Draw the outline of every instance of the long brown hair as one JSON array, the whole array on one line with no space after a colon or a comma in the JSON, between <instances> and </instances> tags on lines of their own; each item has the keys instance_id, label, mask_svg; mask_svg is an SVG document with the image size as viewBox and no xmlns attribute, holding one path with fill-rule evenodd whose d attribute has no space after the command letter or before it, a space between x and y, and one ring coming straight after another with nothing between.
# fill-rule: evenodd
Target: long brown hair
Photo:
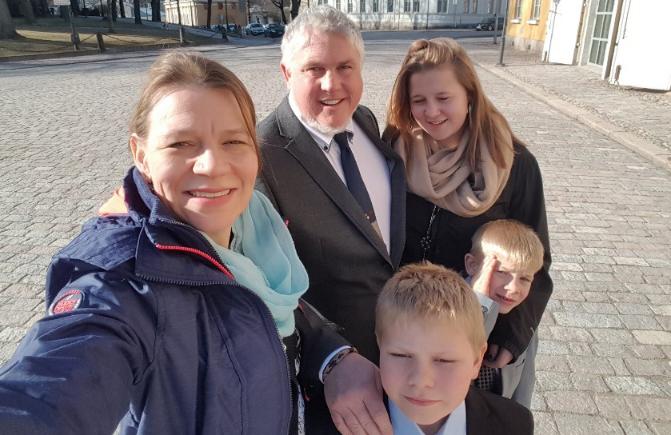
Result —
<instances>
[{"instance_id":1,"label":"long brown hair","mask_svg":"<svg viewBox=\"0 0 671 435\"><path fill-rule=\"evenodd\" d=\"M456 41L450 38L437 38L429 40L423 39L414 41L409 48L393 87L387 114L387 126L383 135L385 139L400 134L406 145L411 144L411 131L418 126L411 113L410 90L410 78L415 73L432 69L446 64L452 67L459 82L466 90L470 107L469 123L470 137L465 154L472 168L477 168L480 144L485 142L495 163L500 167L506 167L503 150L512 148L513 141L520 143L514 136L506 119L494 106L484 93L473 64L466 52Z\"/></svg>"},{"instance_id":2,"label":"long brown hair","mask_svg":"<svg viewBox=\"0 0 671 435\"><path fill-rule=\"evenodd\" d=\"M180 51L174 51L159 57L154 63L149 71L147 83L143 90L130 122L130 131L145 139L149 129L149 114L157 102L162 98L179 88L191 86L198 86L216 89L225 89L231 92L239 105L246 129L253 142L258 158L259 150L256 134L256 117L253 102L245 86L232 72L222 65L197 53Z\"/></svg>"}]
</instances>

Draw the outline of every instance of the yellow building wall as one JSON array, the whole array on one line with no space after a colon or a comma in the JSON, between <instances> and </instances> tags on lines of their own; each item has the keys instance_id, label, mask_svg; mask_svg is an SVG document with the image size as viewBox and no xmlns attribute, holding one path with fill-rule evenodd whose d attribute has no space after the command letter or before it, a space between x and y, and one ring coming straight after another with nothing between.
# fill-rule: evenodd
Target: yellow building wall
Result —
<instances>
[{"instance_id":1,"label":"yellow building wall","mask_svg":"<svg viewBox=\"0 0 671 435\"><path fill-rule=\"evenodd\" d=\"M551 0L541 0L540 12L538 20L531 20L533 0L510 0L508 3L508 19L506 35L512 41L512 45L521 50L541 51L544 43ZM515 7L517 2L521 2L520 17L515 17Z\"/></svg>"}]
</instances>

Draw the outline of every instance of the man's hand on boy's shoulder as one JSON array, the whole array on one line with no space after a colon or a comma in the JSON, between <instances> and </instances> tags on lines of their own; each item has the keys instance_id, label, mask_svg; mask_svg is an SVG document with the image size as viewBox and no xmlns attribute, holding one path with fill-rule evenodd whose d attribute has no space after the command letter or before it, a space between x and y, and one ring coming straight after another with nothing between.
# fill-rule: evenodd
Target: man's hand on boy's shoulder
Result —
<instances>
[{"instance_id":1,"label":"man's hand on boy's shoulder","mask_svg":"<svg viewBox=\"0 0 671 435\"><path fill-rule=\"evenodd\" d=\"M490 343L487 350L486 355L483 361L486 366L493 368L502 368L509 364L513 359L513 354L507 349L495 344Z\"/></svg>"},{"instance_id":2,"label":"man's hand on boy's shoulder","mask_svg":"<svg viewBox=\"0 0 671 435\"><path fill-rule=\"evenodd\" d=\"M343 435L392 435L393 431L387 411L383 401L383 394L378 367L357 353L351 353L339 362L333 369L325 381L324 388L324 394L335 426Z\"/></svg>"}]
</instances>

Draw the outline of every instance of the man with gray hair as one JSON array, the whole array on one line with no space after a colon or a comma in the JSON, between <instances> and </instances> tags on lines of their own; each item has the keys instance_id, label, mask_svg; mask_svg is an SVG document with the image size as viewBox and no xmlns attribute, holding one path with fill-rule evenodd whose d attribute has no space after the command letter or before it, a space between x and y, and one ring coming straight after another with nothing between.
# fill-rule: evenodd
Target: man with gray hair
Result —
<instances>
[{"instance_id":1,"label":"man with gray hair","mask_svg":"<svg viewBox=\"0 0 671 435\"><path fill-rule=\"evenodd\" d=\"M262 149L263 165L259 186L268 195L287 222L299 255L308 270L311 286L304 297L327 318L342 328L342 334L353 346L334 350L323 366L320 376L324 384L324 392L335 427L342 433L368 434L391 433L391 427L383 403L377 368L379 354L374 333L374 311L377 295L399 265L405 241L405 182L402 162L389 146L380 140L378 124L372 112L359 104L362 94L363 41L357 28L345 14L328 5L305 10L288 26L281 45L282 54L281 67L289 92L273 113L258 125L257 132ZM311 407L317 408L314 396L308 404L308 433L314 434L310 429Z\"/></svg>"}]
</instances>

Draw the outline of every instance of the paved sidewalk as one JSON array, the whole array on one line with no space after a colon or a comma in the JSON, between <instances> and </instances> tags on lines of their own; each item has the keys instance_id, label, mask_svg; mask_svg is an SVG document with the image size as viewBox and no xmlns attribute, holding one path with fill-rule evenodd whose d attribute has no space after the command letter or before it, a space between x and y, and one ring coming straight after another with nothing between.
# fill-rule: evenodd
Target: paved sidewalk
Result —
<instances>
[{"instance_id":1,"label":"paved sidewalk","mask_svg":"<svg viewBox=\"0 0 671 435\"><path fill-rule=\"evenodd\" d=\"M496 66L499 59L499 45L494 50L491 39L471 43L471 51L482 67L507 80L514 82L536 97L548 103L554 107L664 166L671 168L671 92L664 92L632 89L612 85L600 79L599 71L589 66L575 66L541 63L539 55L519 51L506 47L504 54L505 67Z\"/></svg>"},{"instance_id":2,"label":"paved sidewalk","mask_svg":"<svg viewBox=\"0 0 671 435\"><path fill-rule=\"evenodd\" d=\"M628 110L635 100L646 110L630 112L630 125L644 125L647 118L658 115L659 123L669 125L667 111L662 107L664 95L617 89L593 80L595 76L583 68L540 65L511 50L506 51L507 68L494 67L498 49L481 39L462 42L481 66L478 71L487 93L539 161L544 178L553 260L554 292L541 324L536 392L533 405L538 434L671 434L671 171L634 152L607 134L575 119L578 109L593 115L599 123L617 123L616 114L606 105L603 116L587 94L602 92L615 110ZM123 57L100 57L91 62L55 63L51 61L23 63L0 69L3 97L0 101L0 174L0 313L0 365L9 358L29 326L44 314L43 291L46 267L52 254L69 241L114 189L131 162L127 153L127 120L153 53ZM227 65L248 85L261 119L277 105L286 91L279 72L279 51L275 45L266 47L202 49L206 55ZM368 41L364 77L366 89L362 103L371 107L383 126L387 98L407 46L421 31L403 38L400 34L389 40ZM625 133L642 142L661 148L665 130L646 129L644 136L622 126L617 133ZM539 83L571 82L577 88L563 99L562 93L522 80L522 70ZM584 107L570 101L569 96L580 99ZM561 110L550 104L563 103Z\"/></svg>"}]
</instances>

